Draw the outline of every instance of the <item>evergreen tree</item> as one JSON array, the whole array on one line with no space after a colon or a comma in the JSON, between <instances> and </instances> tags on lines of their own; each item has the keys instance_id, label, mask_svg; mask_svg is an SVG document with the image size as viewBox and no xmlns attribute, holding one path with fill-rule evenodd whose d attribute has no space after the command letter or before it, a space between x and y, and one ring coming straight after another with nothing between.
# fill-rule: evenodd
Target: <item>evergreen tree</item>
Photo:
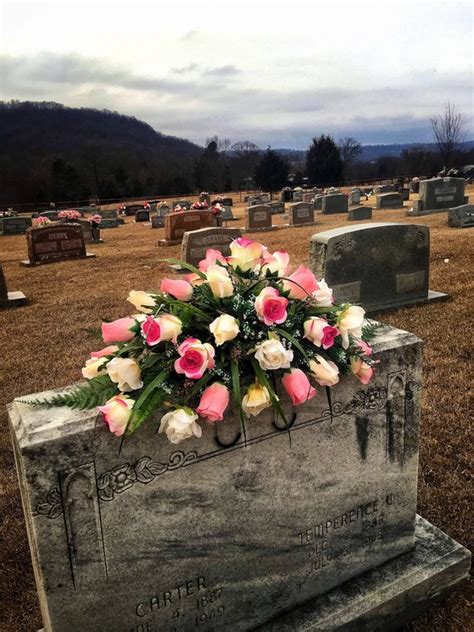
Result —
<instances>
[{"instance_id":1,"label":"evergreen tree","mask_svg":"<svg viewBox=\"0 0 474 632\"><path fill-rule=\"evenodd\" d=\"M289 167L287 161L276 152L268 148L260 160L255 169L255 182L257 186L272 193L287 185Z\"/></svg>"},{"instance_id":2,"label":"evergreen tree","mask_svg":"<svg viewBox=\"0 0 474 632\"><path fill-rule=\"evenodd\" d=\"M336 184L340 182L344 167L344 164L340 154L340 151L332 137L328 135L322 135L318 138L314 138L307 152L306 159L306 171L310 185L322 185L324 186Z\"/></svg>"}]
</instances>

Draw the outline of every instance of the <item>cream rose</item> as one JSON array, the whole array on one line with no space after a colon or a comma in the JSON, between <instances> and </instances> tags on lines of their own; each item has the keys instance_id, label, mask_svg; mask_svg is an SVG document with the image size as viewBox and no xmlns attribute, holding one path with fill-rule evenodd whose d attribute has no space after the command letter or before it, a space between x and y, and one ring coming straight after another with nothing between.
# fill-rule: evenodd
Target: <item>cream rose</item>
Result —
<instances>
[{"instance_id":1,"label":"cream rose","mask_svg":"<svg viewBox=\"0 0 474 632\"><path fill-rule=\"evenodd\" d=\"M333 303L333 292L332 290L323 279L317 282L318 288L313 292L313 296L315 299L318 307L331 307Z\"/></svg>"},{"instance_id":2,"label":"cream rose","mask_svg":"<svg viewBox=\"0 0 474 632\"><path fill-rule=\"evenodd\" d=\"M336 364L332 361L328 361L319 355L315 355L315 359L310 360L309 365L310 370L317 383L322 386L333 386L339 382L339 370Z\"/></svg>"},{"instance_id":3,"label":"cream rose","mask_svg":"<svg viewBox=\"0 0 474 632\"><path fill-rule=\"evenodd\" d=\"M271 404L269 393L267 388L255 382L248 387L247 392L242 401L242 408L247 416L256 416L265 409L269 407Z\"/></svg>"},{"instance_id":4,"label":"cream rose","mask_svg":"<svg viewBox=\"0 0 474 632\"><path fill-rule=\"evenodd\" d=\"M170 442L175 444L194 436L200 438L202 434L202 428L196 422L198 415L188 408L180 408L166 414L162 417L159 430L159 433L165 432Z\"/></svg>"},{"instance_id":5,"label":"cream rose","mask_svg":"<svg viewBox=\"0 0 474 632\"><path fill-rule=\"evenodd\" d=\"M232 281L226 269L219 265L212 265L207 269L206 276L212 292L215 297L222 298L233 296L234 291Z\"/></svg>"},{"instance_id":6,"label":"cream rose","mask_svg":"<svg viewBox=\"0 0 474 632\"><path fill-rule=\"evenodd\" d=\"M182 321L177 317L171 314L164 314L158 318L158 320L161 330L161 340L170 340L174 343L176 343L177 338L182 332Z\"/></svg>"},{"instance_id":7,"label":"cream rose","mask_svg":"<svg viewBox=\"0 0 474 632\"><path fill-rule=\"evenodd\" d=\"M365 311L361 306L350 305L338 314L337 327L339 330L341 335L343 348L346 349L349 347L349 334L359 339L362 334L362 327L364 320Z\"/></svg>"},{"instance_id":8,"label":"cream rose","mask_svg":"<svg viewBox=\"0 0 474 632\"><path fill-rule=\"evenodd\" d=\"M148 314L152 313L152 308L156 306L155 299L149 294L143 291L139 291L131 290L127 299L127 300L133 304L136 309L143 313Z\"/></svg>"},{"instance_id":9,"label":"cream rose","mask_svg":"<svg viewBox=\"0 0 474 632\"><path fill-rule=\"evenodd\" d=\"M86 365L82 369L82 374L85 379L92 379L96 377L101 373L107 369L104 365L107 361L107 358L103 357L97 358L91 358L86 361Z\"/></svg>"},{"instance_id":10,"label":"cream rose","mask_svg":"<svg viewBox=\"0 0 474 632\"><path fill-rule=\"evenodd\" d=\"M99 406L98 408L103 415L105 420L108 425L111 432L117 436L123 436L133 408L134 400L122 394L110 398L104 406Z\"/></svg>"},{"instance_id":11,"label":"cream rose","mask_svg":"<svg viewBox=\"0 0 474 632\"><path fill-rule=\"evenodd\" d=\"M294 355L293 351L287 350L279 340L273 339L269 339L257 345L256 350L255 357L263 370L275 370L285 368L289 368Z\"/></svg>"},{"instance_id":12,"label":"cream rose","mask_svg":"<svg viewBox=\"0 0 474 632\"><path fill-rule=\"evenodd\" d=\"M117 383L119 388L123 392L129 392L139 389L143 386L140 369L136 361L130 358L123 358L115 357L107 364L107 372L112 382Z\"/></svg>"},{"instance_id":13,"label":"cream rose","mask_svg":"<svg viewBox=\"0 0 474 632\"><path fill-rule=\"evenodd\" d=\"M223 314L215 319L209 326L209 328L215 339L217 347L228 341L233 340L239 333L239 325L237 320L232 316L228 314Z\"/></svg>"}]
</instances>

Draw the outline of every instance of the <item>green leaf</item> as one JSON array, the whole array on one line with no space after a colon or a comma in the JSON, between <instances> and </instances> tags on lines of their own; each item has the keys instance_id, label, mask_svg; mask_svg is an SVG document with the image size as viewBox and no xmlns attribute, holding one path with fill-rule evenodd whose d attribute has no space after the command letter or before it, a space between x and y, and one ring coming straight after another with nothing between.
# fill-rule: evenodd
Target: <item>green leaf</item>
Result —
<instances>
[{"instance_id":1,"label":"green leaf","mask_svg":"<svg viewBox=\"0 0 474 632\"><path fill-rule=\"evenodd\" d=\"M112 383L108 376L104 375L95 378L69 392L60 393L48 399L41 400L37 399L32 401L20 400L23 403L35 406L43 406L50 408L60 406L66 406L72 409L81 410L91 409L104 404L109 399L119 393L116 384Z\"/></svg>"},{"instance_id":2,"label":"green leaf","mask_svg":"<svg viewBox=\"0 0 474 632\"><path fill-rule=\"evenodd\" d=\"M193 398L196 393L198 393L201 388L206 385L206 383L213 377L207 373L200 379L199 379L190 391L186 396L184 400L186 402L187 402Z\"/></svg>"},{"instance_id":3,"label":"green leaf","mask_svg":"<svg viewBox=\"0 0 474 632\"><path fill-rule=\"evenodd\" d=\"M191 311L197 315L202 319L208 321L213 319L213 315L206 314L205 312L187 302L184 302L173 299L166 301L171 305L178 305L182 309L187 309Z\"/></svg>"},{"instance_id":4,"label":"green leaf","mask_svg":"<svg viewBox=\"0 0 474 632\"><path fill-rule=\"evenodd\" d=\"M206 279L206 275L196 267L180 259L169 258L167 259L161 259L158 261L167 263L171 265L179 265L183 268L188 270L196 274L202 278L202 279Z\"/></svg>"},{"instance_id":5,"label":"green leaf","mask_svg":"<svg viewBox=\"0 0 474 632\"><path fill-rule=\"evenodd\" d=\"M284 330L280 328L276 328L277 333L285 338L297 349L298 349L308 363L309 363L309 359L307 354L302 345L290 334Z\"/></svg>"},{"instance_id":6,"label":"green leaf","mask_svg":"<svg viewBox=\"0 0 474 632\"><path fill-rule=\"evenodd\" d=\"M234 399L235 404L239 413L242 431L244 438L246 444L246 436L245 423L244 412L242 407L241 390L239 368L239 363L235 360L231 360L231 367L232 387Z\"/></svg>"},{"instance_id":7,"label":"green leaf","mask_svg":"<svg viewBox=\"0 0 474 632\"><path fill-rule=\"evenodd\" d=\"M161 385L169 375L169 365L162 371L145 387L133 406L132 413L126 427L126 433L133 433L149 415L144 416L145 411L148 411L150 407L147 400Z\"/></svg>"}]
</instances>

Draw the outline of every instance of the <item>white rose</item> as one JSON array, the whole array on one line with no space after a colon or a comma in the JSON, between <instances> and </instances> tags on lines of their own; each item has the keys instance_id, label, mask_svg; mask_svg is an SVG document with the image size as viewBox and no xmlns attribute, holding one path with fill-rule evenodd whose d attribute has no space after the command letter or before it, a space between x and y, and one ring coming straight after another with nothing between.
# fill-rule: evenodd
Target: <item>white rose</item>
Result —
<instances>
[{"instance_id":1,"label":"white rose","mask_svg":"<svg viewBox=\"0 0 474 632\"><path fill-rule=\"evenodd\" d=\"M107 358L103 357L98 358L91 358L86 361L86 365L82 369L82 374L85 379L92 379L96 377L105 370L105 366L102 365L107 362Z\"/></svg>"},{"instance_id":2,"label":"white rose","mask_svg":"<svg viewBox=\"0 0 474 632\"><path fill-rule=\"evenodd\" d=\"M318 289L313 292L313 296L316 300L317 306L320 307L331 307L333 303L333 292L332 290L323 279L318 282Z\"/></svg>"},{"instance_id":3,"label":"white rose","mask_svg":"<svg viewBox=\"0 0 474 632\"><path fill-rule=\"evenodd\" d=\"M357 338L361 338L362 334L362 326L364 321L365 311L361 306L350 305L338 314L337 326L340 332L342 340L342 345L345 350L349 347L349 334Z\"/></svg>"},{"instance_id":4,"label":"white rose","mask_svg":"<svg viewBox=\"0 0 474 632\"><path fill-rule=\"evenodd\" d=\"M193 436L200 438L202 434L202 428L196 422L199 416L190 409L180 408L166 414L162 417L159 430L159 433L165 432L168 438L171 443L178 443Z\"/></svg>"},{"instance_id":5,"label":"white rose","mask_svg":"<svg viewBox=\"0 0 474 632\"><path fill-rule=\"evenodd\" d=\"M127 392L139 389L143 386L140 369L136 361L130 358L125 358L115 357L107 364L107 372L110 378L113 382L118 384L118 388L123 392Z\"/></svg>"},{"instance_id":6,"label":"white rose","mask_svg":"<svg viewBox=\"0 0 474 632\"><path fill-rule=\"evenodd\" d=\"M161 330L160 340L171 340L176 343L177 338L182 332L182 321L177 317L171 314L164 314L158 318L158 322L160 326Z\"/></svg>"},{"instance_id":7,"label":"white rose","mask_svg":"<svg viewBox=\"0 0 474 632\"><path fill-rule=\"evenodd\" d=\"M325 360L322 356L316 354L315 359L310 360L309 365L310 370L318 384L322 386L333 386L339 382L339 370L337 366L334 362Z\"/></svg>"},{"instance_id":8,"label":"white rose","mask_svg":"<svg viewBox=\"0 0 474 632\"><path fill-rule=\"evenodd\" d=\"M234 339L240 332L238 322L232 315L224 314L215 319L209 326L209 328L215 339L217 347L226 342Z\"/></svg>"},{"instance_id":9,"label":"white rose","mask_svg":"<svg viewBox=\"0 0 474 632\"><path fill-rule=\"evenodd\" d=\"M255 356L263 370L275 370L285 368L289 368L294 355L293 351L286 349L279 340L273 339L269 339L257 345Z\"/></svg>"},{"instance_id":10,"label":"white rose","mask_svg":"<svg viewBox=\"0 0 474 632\"><path fill-rule=\"evenodd\" d=\"M206 277L212 292L215 297L222 298L233 296L234 290L232 281L226 269L219 265L211 265L207 270Z\"/></svg>"},{"instance_id":11,"label":"white rose","mask_svg":"<svg viewBox=\"0 0 474 632\"><path fill-rule=\"evenodd\" d=\"M248 418L250 415L255 416L271 405L269 393L267 388L255 382L248 387L247 392L242 401L242 408Z\"/></svg>"},{"instance_id":12,"label":"white rose","mask_svg":"<svg viewBox=\"0 0 474 632\"><path fill-rule=\"evenodd\" d=\"M131 290L127 299L127 300L133 304L136 309L143 313L148 314L152 313L152 308L156 306L155 299L149 294L143 291L139 291Z\"/></svg>"}]
</instances>

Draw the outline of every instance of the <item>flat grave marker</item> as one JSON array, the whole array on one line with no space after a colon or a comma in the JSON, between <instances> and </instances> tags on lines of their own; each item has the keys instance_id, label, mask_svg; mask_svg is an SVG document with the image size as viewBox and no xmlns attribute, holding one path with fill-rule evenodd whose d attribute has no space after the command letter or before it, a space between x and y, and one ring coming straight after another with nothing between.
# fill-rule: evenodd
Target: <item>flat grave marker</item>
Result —
<instances>
[{"instance_id":1,"label":"flat grave marker","mask_svg":"<svg viewBox=\"0 0 474 632\"><path fill-rule=\"evenodd\" d=\"M452 227L465 228L474 226L474 204L466 204L453 208L449 209L448 218L448 225Z\"/></svg>"}]
</instances>

